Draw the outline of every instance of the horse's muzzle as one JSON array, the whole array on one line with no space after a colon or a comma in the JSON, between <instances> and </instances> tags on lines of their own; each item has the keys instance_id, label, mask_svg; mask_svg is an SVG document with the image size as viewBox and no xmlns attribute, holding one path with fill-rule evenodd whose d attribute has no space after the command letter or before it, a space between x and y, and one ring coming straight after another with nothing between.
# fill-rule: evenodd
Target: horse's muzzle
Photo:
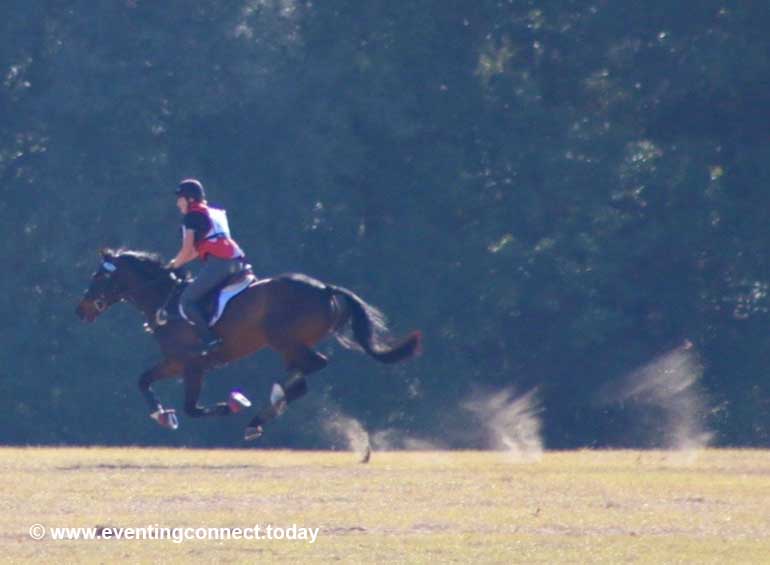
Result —
<instances>
[{"instance_id":1,"label":"horse's muzzle","mask_svg":"<svg viewBox=\"0 0 770 565\"><path fill-rule=\"evenodd\" d=\"M77 306L75 310L76 315L82 320L88 322L93 322L98 315L103 309L100 310L94 303L95 302L84 298Z\"/></svg>"}]
</instances>

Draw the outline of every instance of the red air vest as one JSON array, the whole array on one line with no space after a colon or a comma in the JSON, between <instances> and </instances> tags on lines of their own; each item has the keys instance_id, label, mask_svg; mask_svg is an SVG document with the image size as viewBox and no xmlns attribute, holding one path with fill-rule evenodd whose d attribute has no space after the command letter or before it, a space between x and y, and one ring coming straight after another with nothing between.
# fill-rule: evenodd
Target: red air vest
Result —
<instances>
[{"instance_id":1,"label":"red air vest","mask_svg":"<svg viewBox=\"0 0 770 565\"><path fill-rule=\"evenodd\" d=\"M195 247L201 260L205 260L208 254L225 259L230 259L244 257L244 253L231 236L225 210L206 206L204 203L191 202L188 208L188 212L198 212L203 214L209 219L210 229L202 238L195 243Z\"/></svg>"}]
</instances>

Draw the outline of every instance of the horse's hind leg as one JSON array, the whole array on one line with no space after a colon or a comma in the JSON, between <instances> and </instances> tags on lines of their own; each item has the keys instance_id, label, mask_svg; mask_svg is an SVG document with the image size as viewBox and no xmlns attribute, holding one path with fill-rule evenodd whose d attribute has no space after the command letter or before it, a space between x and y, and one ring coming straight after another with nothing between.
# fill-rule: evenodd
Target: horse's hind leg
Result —
<instances>
[{"instance_id":1,"label":"horse's hind leg","mask_svg":"<svg viewBox=\"0 0 770 565\"><path fill-rule=\"evenodd\" d=\"M307 385L305 377L324 368L328 363L326 357L306 346L299 346L284 353L284 360L289 376L281 385L275 384L273 388L280 387L283 391L285 398L287 404L304 395L307 391Z\"/></svg>"},{"instance_id":2,"label":"horse's hind leg","mask_svg":"<svg viewBox=\"0 0 770 565\"><path fill-rule=\"evenodd\" d=\"M283 355L285 364L289 375L281 384L274 383L271 392L269 406L258 413L251 421L246 430L245 439L255 439L261 435L263 426L282 414L290 403L303 396L308 391L306 377L309 374L323 369L328 363L327 359L321 354L304 345L298 345L284 351Z\"/></svg>"}]
</instances>

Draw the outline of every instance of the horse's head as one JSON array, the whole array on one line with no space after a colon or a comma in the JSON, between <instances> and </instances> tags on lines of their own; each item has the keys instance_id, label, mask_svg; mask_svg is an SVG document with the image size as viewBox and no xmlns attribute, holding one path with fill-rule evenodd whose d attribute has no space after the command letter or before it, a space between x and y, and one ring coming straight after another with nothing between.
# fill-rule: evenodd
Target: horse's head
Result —
<instances>
[{"instance_id":1,"label":"horse's head","mask_svg":"<svg viewBox=\"0 0 770 565\"><path fill-rule=\"evenodd\" d=\"M100 251L101 262L96 272L92 275L90 284L83 297L76 309L76 313L80 319L89 322L93 321L113 304L127 300L139 291L157 285L153 283L165 274L165 280L170 276L156 257L148 254L140 254L133 252L115 252L108 250Z\"/></svg>"}]
</instances>

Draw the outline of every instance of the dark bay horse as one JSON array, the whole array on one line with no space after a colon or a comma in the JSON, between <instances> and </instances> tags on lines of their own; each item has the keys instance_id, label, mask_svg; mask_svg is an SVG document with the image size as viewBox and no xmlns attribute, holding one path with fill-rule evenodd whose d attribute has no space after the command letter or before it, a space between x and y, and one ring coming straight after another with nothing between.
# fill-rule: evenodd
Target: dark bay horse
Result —
<instances>
[{"instance_id":1,"label":"dark bay horse","mask_svg":"<svg viewBox=\"0 0 770 565\"><path fill-rule=\"evenodd\" d=\"M414 332L393 346L384 344L385 329L382 314L351 291L298 274L284 275L260 281L233 298L213 329L224 341L223 346L207 357L188 354L198 341L190 323L180 318L173 318L158 326L157 315L182 283L156 254L126 250L101 250L101 266L92 276L90 285L76 309L77 316L89 323L115 303L130 302L143 313L161 349L163 359L139 377L139 389L147 401L153 418L165 427L177 428L175 410L164 409L152 389L154 381L183 375L185 391L184 410L190 417L221 416L234 413L251 404L243 396L237 395L212 407L200 406L199 401L204 374L211 369L249 355L266 346L281 354L288 374L287 380L273 386L269 405L253 418L246 429L245 439L253 439L261 435L265 424L283 412L288 404L307 392L306 376L325 367L328 360L312 348L321 340L333 334L345 347L361 349L380 362L393 363L409 358L420 350L421 333ZM352 330L352 340L341 333L349 325Z\"/></svg>"}]
</instances>

